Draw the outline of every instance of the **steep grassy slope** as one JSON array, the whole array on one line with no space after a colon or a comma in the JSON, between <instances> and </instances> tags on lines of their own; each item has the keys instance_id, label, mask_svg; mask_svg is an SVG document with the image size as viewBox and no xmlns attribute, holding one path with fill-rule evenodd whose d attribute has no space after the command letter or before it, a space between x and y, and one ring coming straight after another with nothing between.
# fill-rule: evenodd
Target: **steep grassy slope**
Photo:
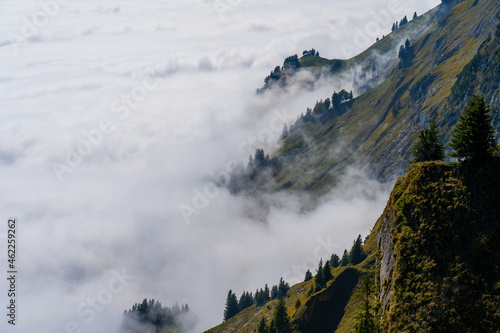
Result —
<instances>
[{"instance_id":1,"label":"steep grassy slope","mask_svg":"<svg viewBox=\"0 0 500 333\"><path fill-rule=\"evenodd\" d=\"M324 289L309 295L309 290L313 284L313 280L294 285L287 293L286 304L287 310L290 320L292 332L309 332L313 333L332 332L341 327L337 332L350 332L355 324L355 316L361 311L359 306L361 302L360 287L361 281L370 272L358 267L347 266L333 269L333 278ZM260 320L263 316L269 326L278 300L274 300L260 307L253 305L227 321L207 331L206 333L247 332L256 332ZM302 303L298 308L294 307L298 299Z\"/></svg>"},{"instance_id":2,"label":"steep grassy slope","mask_svg":"<svg viewBox=\"0 0 500 333\"><path fill-rule=\"evenodd\" d=\"M367 257L363 262L355 266L339 267L332 270L332 278L322 290L313 293L310 291L315 279L293 285L287 293L286 304L291 325L291 331L296 333L309 332L326 332L351 333L357 321L356 317L361 311L362 298L361 287L363 281L366 276L373 277L378 253L377 232L381 223L380 218L370 235L366 238L363 249ZM263 316L268 326L271 321L277 301L275 300L260 307L253 305L229 320L207 331L206 333L241 332L256 332L260 321ZM300 300L300 306L295 308L296 301ZM371 304L375 307L375 298Z\"/></svg>"},{"instance_id":3,"label":"steep grassy slope","mask_svg":"<svg viewBox=\"0 0 500 333\"><path fill-rule=\"evenodd\" d=\"M379 237L381 251L379 265L380 310L383 315L385 332L496 332L500 325L500 253L498 249L500 240L500 158L488 164L472 168L438 162L413 165L406 175L398 180L380 222ZM383 237L388 230L391 237Z\"/></svg>"},{"instance_id":4,"label":"steep grassy slope","mask_svg":"<svg viewBox=\"0 0 500 333\"><path fill-rule=\"evenodd\" d=\"M491 73L498 73L499 64L498 55L500 1L491 0L468 0L460 3L447 12L441 7L424 15L422 19L432 23L430 28L411 38L412 22L395 32L410 37L415 56L410 68L398 69L398 59L387 64L387 78L381 83L345 105L345 110L325 124L309 122L286 138L278 154L282 159L290 162L275 179L277 183L276 188L304 189L321 194L335 184L336 175L349 165L365 167L378 179L385 180L396 175L403 175L407 167L413 144L420 129L431 121L437 121L442 127L445 142L451 136L452 128L464 105L464 98L456 100L461 86L465 85L469 90L485 92L487 100L494 102L493 111L498 125L500 94L496 77ZM389 35L371 48L395 48L391 41L399 40ZM488 89L470 78L489 76ZM466 66L468 80L462 79L465 83L454 85ZM489 39L479 58L475 57L480 45ZM353 59L367 59L369 51ZM482 66L484 60L489 66Z\"/></svg>"}]
</instances>

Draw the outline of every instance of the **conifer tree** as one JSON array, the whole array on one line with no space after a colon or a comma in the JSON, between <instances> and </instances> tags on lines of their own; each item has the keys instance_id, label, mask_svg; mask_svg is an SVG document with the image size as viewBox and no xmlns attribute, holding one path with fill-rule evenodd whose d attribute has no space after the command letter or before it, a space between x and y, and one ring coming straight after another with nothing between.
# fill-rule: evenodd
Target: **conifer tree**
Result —
<instances>
[{"instance_id":1,"label":"conifer tree","mask_svg":"<svg viewBox=\"0 0 500 333\"><path fill-rule=\"evenodd\" d=\"M324 284L326 287L326 282L327 282L332 279L331 267L330 263L327 259L323 268L324 281L325 280Z\"/></svg>"},{"instance_id":2,"label":"conifer tree","mask_svg":"<svg viewBox=\"0 0 500 333\"><path fill-rule=\"evenodd\" d=\"M254 297L255 303L257 306L261 306L268 302L269 300L269 288L267 288L267 292L261 288L259 289L261 290L257 289Z\"/></svg>"},{"instance_id":3,"label":"conifer tree","mask_svg":"<svg viewBox=\"0 0 500 333\"><path fill-rule=\"evenodd\" d=\"M352 265L356 265L364 260L365 257L362 246L363 242L360 234L357 238L353 243L353 245L349 253L349 261Z\"/></svg>"},{"instance_id":4,"label":"conifer tree","mask_svg":"<svg viewBox=\"0 0 500 333\"><path fill-rule=\"evenodd\" d=\"M363 304L363 308L361 313L356 317L358 321L355 326L355 333L375 333L380 331L379 326L376 321L375 316L372 312L372 307L370 303L370 295L372 291L372 282L370 277L366 277L363 281L362 292L364 297Z\"/></svg>"},{"instance_id":5,"label":"conifer tree","mask_svg":"<svg viewBox=\"0 0 500 333\"><path fill-rule=\"evenodd\" d=\"M237 296L230 290L227 297L224 312L224 321L228 320L234 316L239 312Z\"/></svg>"},{"instance_id":6,"label":"conifer tree","mask_svg":"<svg viewBox=\"0 0 500 333\"><path fill-rule=\"evenodd\" d=\"M254 304L254 301L253 296L250 292L246 292L244 291L240 298L238 305L239 311L241 311L249 307Z\"/></svg>"},{"instance_id":7,"label":"conifer tree","mask_svg":"<svg viewBox=\"0 0 500 333\"><path fill-rule=\"evenodd\" d=\"M305 276L304 281L308 281L312 279L313 277L313 276L310 270L308 269L305 274Z\"/></svg>"},{"instance_id":8,"label":"conifer tree","mask_svg":"<svg viewBox=\"0 0 500 333\"><path fill-rule=\"evenodd\" d=\"M323 265L322 259L320 259L320 260L316 276L315 277L315 289L316 291L320 290L324 287L325 283L325 279Z\"/></svg>"},{"instance_id":9,"label":"conifer tree","mask_svg":"<svg viewBox=\"0 0 500 333\"><path fill-rule=\"evenodd\" d=\"M258 328L258 333L267 333L267 327L265 322L265 318L263 317L262 317L259 323Z\"/></svg>"},{"instance_id":10,"label":"conifer tree","mask_svg":"<svg viewBox=\"0 0 500 333\"><path fill-rule=\"evenodd\" d=\"M124 331L137 333L145 331L146 327L157 332L166 330L170 331L169 328L178 328L184 324L191 325L187 322L180 323L179 315L185 315L189 313L189 307L187 304L183 304L179 307L179 303L175 303L172 307L164 307L159 301L152 299L149 300L145 299L140 303L135 303L130 310L124 310L124 320L123 325Z\"/></svg>"},{"instance_id":11,"label":"conifer tree","mask_svg":"<svg viewBox=\"0 0 500 333\"><path fill-rule=\"evenodd\" d=\"M413 154L414 159L410 162L413 163L429 161L444 160L444 147L441 143L438 136L439 136L435 123L432 123L428 129L424 129L420 131L418 139L414 147Z\"/></svg>"},{"instance_id":12,"label":"conifer tree","mask_svg":"<svg viewBox=\"0 0 500 333\"><path fill-rule=\"evenodd\" d=\"M289 319L286 308L284 298L282 298L284 297L280 298L276 307L274 315L274 323L276 330L278 333L282 332L286 332L289 326Z\"/></svg>"},{"instance_id":13,"label":"conifer tree","mask_svg":"<svg viewBox=\"0 0 500 333\"><path fill-rule=\"evenodd\" d=\"M330 259L330 265L334 268L338 267L340 264L340 259L338 255L336 254L332 254L331 258Z\"/></svg>"},{"instance_id":14,"label":"conifer tree","mask_svg":"<svg viewBox=\"0 0 500 333\"><path fill-rule=\"evenodd\" d=\"M290 288L289 284L282 279L284 278L281 277L279 282L278 289L278 294L277 298L286 297L287 292Z\"/></svg>"},{"instance_id":15,"label":"conifer tree","mask_svg":"<svg viewBox=\"0 0 500 333\"><path fill-rule=\"evenodd\" d=\"M340 266L345 266L349 265L349 254L347 250L348 249L345 249L340 263Z\"/></svg>"},{"instance_id":16,"label":"conifer tree","mask_svg":"<svg viewBox=\"0 0 500 333\"><path fill-rule=\"evenodd\" d=\"M408 20L406 15L401 21L400 23L400 27L408 23Z\"/></svg>"},{"instance_id":17,"label":"conifer tree","mask_svg":"<svg viewBox=\"0 0 500 333\"><path fill-rule=\"evenodd\" d=\"M278 297L278 287L277 285L273 285L271 289L271 300L277 299Z\"/></svg>"},{"instance_id":18,"label":"conifer tree","mask_svg":"<svg viewBox=\"0 0 500 333\"><path fill-rule=\"evenodd\" d=\"M458 158L460 161L471 162L484 162L491 158L496 145L492 123L492 117L490 114L490 108L487 104L483 96L479 95L473 95L466 106L455 127L455 131L449 144L454 150L450 156Z\"/></svg>"},{"instance_id":19,"label":"conifer tree","mask_svg":"<svg viewBox=\"0 0 500 333\"><path fill-rule=\"evenodd\" d=\"M415 56L414 53L413 48L410 43L409 39L407 39L404 45L401 45L399 50L398 57L400 59L399 68L401 69L410 67Z\"/></svg>"},{"instance_id":20,"label":"conifer tree","mask_svg":"<svg viewBox=\"0 0 500 333\"><path fill-rule=\"evenodd\" d=\"M149 311L149 304L146 298L145 298L142 303L138 306L138 314L141 316L145 316Z\"/></svg>"},{"instance_id":21,"label":"conifer tree","mask_svg":"<svg viewBox=\"0 0 500 333\"><path fill-rule=\"evenodd\" d=\"M265 298L265 300L266 302L270 300L271 299L270 296L270 290L267 284L265 284L264 294Z\"/></svg>"},{"instance_id":22,"label":"conifer tree","mask_svg":"<svg viewBox=\"0 0 500 333\"><path fill-rule=\"evenodd\" d=\"M283 127L283 132L282 130L281 138L282 140L286 138L287 136L288 138L289 132L288 128L286 124L286 122Z\"/></svg>"}]
</instances>

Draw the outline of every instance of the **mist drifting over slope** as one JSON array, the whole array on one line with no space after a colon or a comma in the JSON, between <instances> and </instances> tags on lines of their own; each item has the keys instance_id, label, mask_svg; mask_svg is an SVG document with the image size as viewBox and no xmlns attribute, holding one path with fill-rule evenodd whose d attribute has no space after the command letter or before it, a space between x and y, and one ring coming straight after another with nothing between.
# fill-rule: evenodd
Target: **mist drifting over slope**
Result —
<instances>
[{"instance_id":1,"label":"mist drifting over slope","mask_svg":"<svg viewBox=\"0 0 500 333\"><path fill-rule=\"evenodd\" d=\"M146 297L158 299L164 304L187 303L199 319L196 333L220 322L227 289L232 288L237 293L277 282L282 275L291 283L300 281L302 273L319 259L349 247L358 233L366 234L385 205L388 191L355 170L314 211L298 213L301 197L279 193L268 200L278 203L265 212L267 223L252 221L245 213L251 203L211 184L209 175L228 168L232 161L245 161L257 147L272 151L284 122L291 122L310 105L349 84L319 86L317 90L301 92L294 86L287 95L254 95L266 75L287 56L313 47L329 58L348 58L346 45L359 52L383 34L389 33L392 23L405 15L419 14L438 4L439 0L394 2L357 0L350 3L338 1L143 1L5 1L0 4L0 173L2 181L0 206L5 222L10 216L18 219L19 316L15 329L2 320L0 328L20 332L118 332L124 310ZM368 45L355 44L356 32L370 22L379 22L380 34L368 33ZM6 305L7 282L2 278L0 301ZM5 249L6 229L2 226L0 242ZM195 210L183 215L185 205ZM2 270L6 271L6 260L2 260Z\"/></svg>"}]
</instances>

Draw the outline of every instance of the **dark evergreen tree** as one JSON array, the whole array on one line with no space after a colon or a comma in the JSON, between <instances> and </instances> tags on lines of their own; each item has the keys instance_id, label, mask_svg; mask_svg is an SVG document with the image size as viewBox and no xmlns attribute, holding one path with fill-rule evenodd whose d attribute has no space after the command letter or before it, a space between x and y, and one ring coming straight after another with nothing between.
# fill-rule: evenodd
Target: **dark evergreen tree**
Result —
<instances>
[{"instance_id":1,"label":"dark evergreen tree","mask_svg":"<svg viewBox=\"0 0 500 333\"><path fill-rule=\"evenodd\" d=\"M334 92L331 99L331 103L333 108L337 108L342 103L342 99L341 98L340 93Z\"/></svg>"},{"instance_id":2,"label":"dark evergreen tree","mask_svg":"<svg viewBox=\"0 0 500 333\"><path fill-rule=\"evenodd\" d=\"M308 281L312 279L313 277L313 276L310 270L308 269L305 274L305 276L304 281Z\"/></svg>"},{"instance_id":3,"label":"dark evergreen tree","mask_svg":"<svg viewBox=\"0 0 500 333\"><path fill-rule=\"evenodd\" d=\"M314 48L310 50L304 50L303 52L303 56L315 56L319 57L319 52L317 52Z\"/></svg>"},{"instance_id":4,"label":"dark evergreen tree","mask_svg":"<svg viewBox=\"0 0 500 333\"><path fill-rule=\"evenodd\" d=\"M279 284L278 287L278 297L276 298L286 297L287 293L287 292L290 288L289 284L282 279L284 278L280 278Z\"/></svg>"},{"instance_id":5,"label":"dark evergreen tree","mask_svg":"<svg viewBox=\"0 0 500 333\"><path fill-rule=\"evenodd\" d=\"M410 162L412 163L422 162L429 161L440 161L444 160L445 153L444 152L444 146L440 142L436 124L432 123L428 129L424 129L420 131L418 140L415 144L413 152L414 159Z\"/></svg>"},{"instance_id":6,"label":"dark evergreen tree","mask_svg":"<svg viewBox=\"0 0 500 333\"><path fill-rule=\"evenodd\" d=\"M267 333L267 327L265 322L265 318L263 317L262 317L259 323L258 328L258 333Z\"/></svg>"},{"instance_id":7,"label":"dark evergreen tree","mask_svg":"<svg viewBox=\"0 0 500 333\"><path fill-rule=\"evenodd\" d=\"M341 105L341 104L345 102L353 99L353 96L352 91L348 92L344 89L339 92L334 92L331 98L331 107L334 109Z\"/></svg>"},{"instance_id":8,"label":"dark evergreen tree","mask_svg":"<svg viewBox=\"0 0 500 333\"><path fill-rule=\"evenodd\" d=\"M323 273L325 281L325 287L327 282L332 279L331 267L330 263L327 259L323 268Z\"/></svg>"},{"instance_id":9,"label":"dark evergreen tree","mask_svg":"<svg viewBox=\"0 0 500 333\"><path fill-rule=\"evenodd\" d=\"M267 85L277 81L279 81L279 80L281 76L281 68L280 66L276 66L274 70L264 79L265 84Z\"/></svg>"},{"instance_id":10,"label":"dark evergreen tree","mask_svg":"<svg viewBox=\"0 0 500 333\"><path fill-rule=\"evenodd\" d=\"M349 261L352 265L356 265L361 262L365 259L365 256L363 250L363 246L362 248L363 243L361 235L358 235L357 239L353 242L353 245L349 253Z\"/></svg>"},{"instance_id":11,"label":"dark evergreen tree","mask_svg":"<svg viewBox=\"0 0 500 333\"><path fill-rule=\"evenodd\" d=\"M307 108L306 111L305 118L308 119L312 118L312 110L311 108Z\"/></svg>"},{"instance_id":12,"label":"dark evergreen tree","mask_svg":"<svg viewBox=\"0 0 500 333\"><path fill-rule=\"evenodd\" d=\"M315 107L313 109L313 114L318 115L322 115L328 112L330 108L331 103L329 98L328 97L325 101L321 100L320 101L316 103Z\"/></svg>"},{"instance_id":13,"label":"dark evergreen tree","mask_svg":"<svg viewBox=\"0 0 500 333\"><path fill-rule=\"evenodd\" d=\"M407 68L411 66L414 58L414 52L410 42L408 38L403 46L402 44L399 49L398 58L400 59L399 68Z\"/></svg>"},{"instance_id":14,"label":"dark evergreen tree","mask_svg":"<svg viewBox=\"0 0 500 333\"><path fill-rule=\"evenodd\" d=\"M261 290L257 289L254 296L255 303L257 306L261 306L265 304L267 301L264 290L262 288L260 289Z\"/></svg>"},{"instance_id":15,"label":"dark evergreen tree","mask_svg":"<svg viewBox=\"0 0 500 333\"><path fill-rule=\"evenodd\" d=\"M284 298L280 298L276 306L275 312L274 315L274 322L276 329L278 333L287 331L289 327L289 318L288 316Z\"/></svg>"},{"instance_id":16,"label":"dark evergreen tree","mask_svg":"<svg viewBox=\"0 0 500 333\"><path fill-rule=\"evenodd\" d=\"M334 254L333 253L330 259L330 265L334 268L339 267L340 263L340 259L338 255Z\"/></svg>"},{"instance_id":17,"label":"dark evergreen tree","mask_svg":"<svg viewBox=\"0 0 500 333\"><path fill-rule=\"evenodd\" d=\"M297 54L295 54L295 55L287 57L284 62L283 69L284 70L294 72L300 68L301 66Z\"/></svg>"},{"instance_id":18,"label":"dark evergreen tree","mask_svg":"<svg viewBox=\"0 0 500 333\"><path fill-rule=\"evenodd\" d=\"M230 290L227 297L224 312L224 321L228 320L234 316L239 312L238 303L238 301L236 295Z\"/></svg>"},{"instance_id":19,"label":"dark evergreen tree","mask_svg":"<svg viewBox=\"0 0 500 333\"><path fill-rule=\"evenodd\" d=\"M376 320L375 316L372 312L372 307L370 303L370 296L372 292L372 282L370 277L366 277L363 281L362 292L364 297L363 304L362 312L356 317L357 321L355 328L355 333L376 333L380 331L379 326Z\"/></svg>"},{"instance_id":20,"label":"dark evergreen tree","mask_svg":"<svg viewBox=\"0 0 500 333\"><path fill-rule=\"evenodd\" d=\"M137 311L140 317L146 316L146 315L149 311L149 304L146 298L145 298L141 304L137 307Z\"/></svg>"},{"instance_id":21,"label":"dark evergreen tree","mask_svg":"<svg viewBox=\"0 0 500 333\"><path fill-rule=\"evenodd\" d=\"M401 45L398 53L398 57L400 60L400 68L401 66L401 62L404 61L404 60L406 56L406 50L404 46L405 45Z\"/></svg>"},{"instance_id":22,"label":"dark evergreen tree","mask_svg":"<svg viewBox=\"0 0 500 333\"><path fill-rule=\"evenodd\" d=\"M265 300L266 302L270 300L271 299L270 296L270 290L267 284L265 284L264 293Z\"/></svg>"},{"instance_id":23,"label":"dark evergreen tree","mask_svg":"<svg viewBox=\"0 0 500 333\"><path fill-rule=\"evenodd\" d=\"M258 170L263 168L266 167L266 157L263 149L256 149L256 151L254 157L254 168Z\"/></svg>"},{"instance_id":24,"label":"dark evergreen tree","mask_svg":"<svg viewBox=\"0 0 500 333\"><path fill-rule=\"evenodd\" d=\"M282 140L289 136L289 132L286 124L286 122L283 127L283 132L282 130L281 138Z\"/></svg>"},{"instance_id":25,"label":"dark evergreen tree","mask_svg":"<svg viewBox=\"0 0 500 333\"><path fill-rule=\"evenodd\" d=\"M349 254L347 250L348 249L345 249L343 255L341 259L340 266L345 266L349 265Z\"/></svg>"},{"instance_id":26,"label":"dark evergreen tree","mask_svg":"<svg viewBox=\"0 0 500 333\"><path fill-rule=\"evenodd\" d=\"M133 333L139 333L151 328L152 325L157 332L167 328L175 327L177 329L182 328L187 328L195 325L195 321L194 317L185 317L189 312L189 308L187 304L180 306L176 303L172 308L162 306L162 305L159 301L152 299L149 300L145 299L140 303L134 304L131 309L124 311L124 317L122 326L125 331ZM181 315L183 316L182 324L178 317Z\"/></svg>"},{"instance_id":27,"label":"dark evergreen tree","mask_svg":"<svg viewBox=\"0 0 500 333\"><path fill-rule=\"evenodd\" d=\"M418 16L416 11L413 16L413 19L416 19Z\"/></svg>"},{"instance_id":28,"label":"dark evergreen tree","mask_svg":"<svg viewBox=\"0 0 500 333\"><path fill-rule=\"evenodd\" d=\"M278 299L278 287L277 285L273 285L271 289L271 300Z\"/></svg>"},{"instance_id":29,"label":"dark evergreen tree","mask_svg":"<svg viewBox=\"0 0 500 333\"><path fill-rule=\"evenodd\" d=\"M323 262L321 258L318 266L317 273L315 277L315 291L318 291L322 289L325 285L325 277L324 275Z\"/></svg>"},{"instance_id":30,"label":"dark evergreen tree","mask_svg":"<svg viewBox=\"0 0 500 333\"><path fill-rule=\"evenodd\" d=\"M254 299L252 293L244 291L240 298L238 305L239 311L241 311L249 307L254 304Z\"/></svg>"},{"instance_id":31,"label":"dark evergreen tree","mask_svg":"<svg viewBox=\"0 0 500 333\"><path fill-rule=\"evenodd\" d=\"M461 161L477 163L484 162L491 158L496 145L494 134L494 129L492 125L492 117L490 114L490 108L487 104L483 96L479 95L473 95L460 117L455 127L455 131L449 144L454 150L450 156L458 158Z\"/></svg>"},{"instance_id":32,"label":"dark evergreen tree","mask_svg":"<svg viewBox=\"0 0 500 333\"><path fill-rule=\"evenodd\" d=\"M400 25L399 26L401 27L409 22L408 21L407 16L406 15L400 22Z\"/></svg>"}]
</instances>

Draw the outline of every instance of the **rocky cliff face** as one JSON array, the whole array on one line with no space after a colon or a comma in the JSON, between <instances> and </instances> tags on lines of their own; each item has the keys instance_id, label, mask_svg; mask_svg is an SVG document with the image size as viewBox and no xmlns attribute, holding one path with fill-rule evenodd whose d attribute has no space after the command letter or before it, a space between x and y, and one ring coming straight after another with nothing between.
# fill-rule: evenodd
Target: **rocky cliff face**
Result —
<instances>
[{"instance_id":1,"label":"rocky cliff face","mask_svg":"<svg viewBox=\"0 0 500 333\"><path fill-rule=\"evenodd\" d=\"M377 234L377 243L380 251L379 264L378 268L379 272L378 277L379 295L378 299L381 305L382 314L386 312L388 303L393 293L392 275L395 262L394 255L394 245L392 233L392 227L393 223L391 214L388 216L383 217L381 226Z\"/></svg>"}]
</instances>

